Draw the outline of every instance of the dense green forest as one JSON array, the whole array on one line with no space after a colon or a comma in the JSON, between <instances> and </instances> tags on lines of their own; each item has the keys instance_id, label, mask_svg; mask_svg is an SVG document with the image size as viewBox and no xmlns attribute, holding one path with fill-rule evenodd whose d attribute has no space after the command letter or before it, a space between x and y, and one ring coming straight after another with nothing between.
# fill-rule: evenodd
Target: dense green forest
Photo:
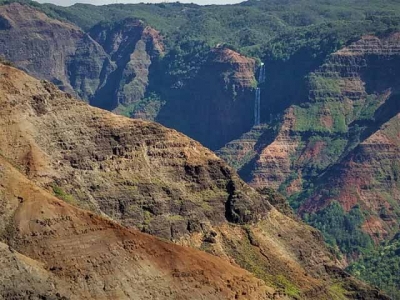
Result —
<instances>
[{"instance_id":1,"label":"dense green forest","mask_svg":"<svg viewBox=\"0 0 400 300\"><path fill-rule=\"evenodd\" d=\"M118 21L128 17L134 17L142 20L162 32L169 47L176 47L190 40L204 41L211 46L218 44L227 44L245 54L262 58L287 59L298 50L304 47L312 48L316 55L320 52L329 53L361 35L368 33L380 33L400 27L400 1L388 0L268 0L263 1L251 0L236 5L214 6L201 6L193 4L170 3L152 4L120 4L101 6L78 4L68 7L61 7L50 4L41 5L35 2L25 1L41 9L50 16L71 22L86 30L103 21L110 22ZM9 3L15 0L1 0L0 3Z\"/></svg>"},{"instance_id":2,"label":"dense green forest","mask_svg":"<svg viewBox=\"0 0 400 300\"><path fill-rule=\"evenodd\" d=\"M334 201L326 208L315 214L304 214L304 220L322 232L328 245L339 255L342 253L349 253L347 254L355 253L359 254L373 249L373 242L369 235L361 231L360 227L365 219L364 214L358 206L355 207L347 214L338 202ZM341 251L337 251L338 248Z\"/></svg>"},{"instance_id":3,"label":"dense green forest","mask_svg":"<svg viewBox=\"0 0 400 300\"><path fill-rule=\"evenodd\" d=\"M385 243L361 256L359 260L351 265L348 269L349 272L371 284L385 290L392 299L400 299L400 234L398 234L392 241Z\"/></svg>"}]
</instances>

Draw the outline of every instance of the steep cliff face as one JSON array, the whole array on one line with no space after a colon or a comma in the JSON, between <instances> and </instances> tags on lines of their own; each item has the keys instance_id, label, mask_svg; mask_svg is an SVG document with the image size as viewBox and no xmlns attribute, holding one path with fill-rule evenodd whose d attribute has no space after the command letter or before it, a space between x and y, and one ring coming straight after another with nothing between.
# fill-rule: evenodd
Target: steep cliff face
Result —
<instances>
[{"instance_id":1,"label":"steep cliff face","mask_svg":"<svg viewBox=\"0 0 400 300\"><path fill-rule=\"evenodd\" d=\"M0 151L3 158L11 162L35 184L64 200L108 217L126 226L169 239L179 244L201 249L235 263L252 272L273 289L271 297L279 298L332 299L339 285L342 297L353 298L364 294L369 299L386 299L379 292L348 278L346 274L332 276L336 263L324 247L320 234L315 230L279 212L269 204L270 194L261 195L240 180L237 174L211 152L181 134L154 123L121 117L89 106L59 91L51 83L36 80L15 69L0 65L0 99L2 107L0 122ZM131 232L127 233L112 222L102 220L92 214L81 212L57 201L50 200L50 207L38 200L41 190L36 188L39 194L20 187L32 185L25 178L19 186L11 184L16 181L11 175L8 180L3 179L1 187L14 190L1 194L15 200L3 212L8 221L2 223L5 241L19 252L49 265L50 271L69 284L79 268L90 275L85 281L93 295L110 295L107 290L98 290L98 281L102 287L111 285L110 293L117 291L131 294L131 284L128 288L114 278L126 278L130 265L121 266L125 258L129 261L129 254L119 248L120 243L117 237L122 236L130 240L144 239L140 256L147 261L148 253L159 253L152 247L158 247L154 239ZM81 260L92 254L91 249L101 249L100 257L108 257L107 251L115 251L120 258L107 273L112 279L90 280L100 276ZM86 256L75 257L75 242L66 243L64 237L70 237L69 229L74 231L81 243L88 243ZM65 270L57 260L61 247L66 253L61 264L77 263ZM118 245L107 247L103 252L101 244L109 238ZM223 288L215 297L228 298ZM94 244L94 234L106 234ZM160 288L161 292L170 295L170 289ZM156 284L145 289L159 291ZM155 256L166 258L163 251ZM247 296L254 299L251 293L243 290ZM182 256L188 258L189 249ZM31 225L30 219L39 221ZM4 162L6 170L11 167ZM204 295L193 290L196 295Z\"/></svg>"},{"instance_id":2,"label":"steep cliff face","mask_svg":"<svg viewBox=\"0 0 400 300\"><path fill-rule=\"evenodd\" d=\"M110 55L111 59L115 64L116 68L110 76L112 79L97 93L95 102L92 104L109 110L117 109L120 105L124 106L133 105L140 101L144 97L148 83L149 72L149 68L153 60L158 59L164 50L161 37L157 31L146 25L141 21L132 19L128 19L116 24L100 24L91 29L89 35L99 43L105 50Z\"/></svg>"},{"instance_id":3,"label":"steep cliff face","mask_svg":"<svg viewBox=\"0 0 400 300\"><path fill-rule=\"evenodd\" d=\"M315 176L337 161L343 153L355 146L359 138L374 130L393 116L398 111L397 100L398 78L396 71L399 58L398 46L399 44L398 33L380 39L376 37L368 36L331 56L322 67L308 76L309 99L298 105L291 106L280 121L281 125L274 141L262 149L257 149L259 154L254 164L251 181L256 186L267 186L278 187L285 183L286 189L303 177Z\"/></svg>"},{"instance_id":4,"label":"steep cliff face","mask_svg":"<svg viewBox=\"0 0 400 300\"><path fill-rule=\"evenodd\" d=\"M108 74L104 74L104 69L110 62L107 55L101 46L75 26L52 19L29 6L14 3L9 5L0 6L0 18L2 22L0 33L0 54L24 70L38 78L49 80L64 90L76 94L89 101Z\"/></svg>"},{"instance_id":5,"label":"steep cliff face","mask_svg":"<svg viewBox=\"0 0 400 300\"><path fill-rule=\"evenodd\" d=\"M210 51L205 62L200 68L195 78L191 79L181 91L181 97L168 99L157 119L160 123L178 130L201 142L212 149L218 149L228 142L239 137L243 133L251 129L254 123L254 98L256 82L255 77L255 61L225 47L218 47Z\"/></svg>"},{"instance_id":6,"label":"steep cliff face","mask_svg":"<svg viewBox=\"0 0 400 300\"><path fill-rule=\"evenodd\" d=\"M148 84L149 67L153 59L157 59L162 53L164 47L158 32L139 21L130 19L114 24L100 24L94 27L88 34L73 25L50 18L43 13L27 5L14 4L0 6L1 29L0 34L0 55L11 61L17 66L38 78L49 80L65 91L76 95L93 105L111 110L117 109L120 105L129 106L143 98Z\"/></svg>"},{"instance_id":7,"label":"steep cliff face","mask_svg":"<svg viewBox=\"0 0 400 300\"><path fill-rule=\"evenodd\" d=\"M155 120L190 136L212 149L217 149L251 129L254 122L254 98L256 82L255 77L256 65L255 61L223 46L205 50L200 55L206 59L194 67L199 69L182 87L182 81L174 82L173 87L164 85L170 80L166 66L171 63L167 58L161 63L166 50L160 33L139 20L130 18L114 22L97 24L86 33L71 24L55 20L29 6L15 3L1 6L0 15L3 24L0 33L0 55L11 61L17 66L38 78L49 80L64 90L77 96L94 106L102 108L135 118ZM183 64L193 64L184 60Z\"/></svg>"},{"instance_id":8,"label":"steep cliff face","mask_svg":"<svg viewBox=\"0 0 400 300\"><path fill-rule=\"evenodd\" d=\"M398 32L383 37L367 36L330 56L322 66L307 76L309 98L292 100L300 104L290 106L281 119L273 119L267 129L254 140L250 146L247 139L234 141L218 152L229 161L239 161L248 154L252 159L239 165L239 172L255 187L267 187L278 188L284 193L292 197L294 206L307 199L300 209L301 213L313 213L325 209L332 200L337 200L347 213L359 206L371 216L364 220L361 229L369 234L376 240L391 236L398 228L399 185L396 169L399 161L397 145L393 138L388 138L381 129L382 124L394 136L398 135L397 119L396 115L400 110L398 93L400 85L398 70L400 63L399 49L400 41ZM274 129L269 135L273 140L265 139L265 133Z\"/></svg>"}]
</instances>

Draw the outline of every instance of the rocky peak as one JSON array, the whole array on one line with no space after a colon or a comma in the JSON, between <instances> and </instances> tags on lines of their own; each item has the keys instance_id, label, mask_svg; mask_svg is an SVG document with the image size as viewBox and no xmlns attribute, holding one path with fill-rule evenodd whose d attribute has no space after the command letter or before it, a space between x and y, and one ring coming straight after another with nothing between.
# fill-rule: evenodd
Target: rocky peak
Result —
<instances>
[{"instance_id":1,"label":"rocky peak","mask_svg":"<svg viewBox=\"0 0 400 300\"><path fill-rule=\"evenodd\" d=\"M224 46L220 46L215 48L211 50L209 62L210 65L220 65L220 69L224 68L230 72L229 74L223 74L227 81L228 77L232 84L241 89L250 88L254 87L255 81L255 71L256 65L254 59L244 56Z\"/></svg>"},{"instance_id":2,"label":"rocky peak","mask_svg":"<svg viewBox=\"0 0 400 300\"><path fill-rule=\"evenodd\" d=\"M162 38L159 32L149 26L146 26L144 22L137 19L128 18L118 23L101 23L93 27L89 32L90 36L98 42L112 58L115 62L132 53L134 48L138 41L142 39L144 42L149 43L149 47L153 48L154 53L150 53L150 57L162 55L164 50L164 46L162 42Z\"/></svg>"}]
</instances>

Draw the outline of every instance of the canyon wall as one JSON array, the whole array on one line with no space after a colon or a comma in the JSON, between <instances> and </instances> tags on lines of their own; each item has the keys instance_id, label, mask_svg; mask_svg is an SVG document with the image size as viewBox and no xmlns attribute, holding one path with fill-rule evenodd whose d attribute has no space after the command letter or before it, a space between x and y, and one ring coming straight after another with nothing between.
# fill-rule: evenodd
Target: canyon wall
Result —
<instances>
[{"instance_id":1,"label":"canyon wall","mask_svg":"<svg viewBox=\"0 0 400 300\"><path fill-rule=\"evenodd\" d=\"M2 107L0 122L0 148L3 174L2 188L7 190L2 196L6 197L3 211L2 240L21 253L46 264L56 279L66 280L69 287L71 276L76 279L77 265L86 277L88 289L94 295L103 295L106 291L98 291L97 284L113 285L109 292L131 293L120 281L112 282L98 275L94 268L73 255L76 251L73 241L64 248L65 238L71 242L70 229L76 233L82 231L81 242L93 244L93 232L104 234L101 241L108 241L106 247L96 247L106 259L111 247L118 257L129 260L130 254L119 248L121 234L128 245L130 239L143 239L141 256L154 262L146 250L165 259L164 249L158 255L158 245L153 238L121 228L115 223L160 237L184 246L200 249L242 267L254 274L273 290L264 297L280 298L331 299L336 292L334 286L341 285L343 297L350 298L362 295L370 299L386 299L380 292L358 282L340 269L340 263L326 250L319 232L295 219L289 214L285 216L270 204L282 202L272 193L259 193L244 183L233 170L214 154L196 142L175 131L150 122L125 118L87 105L58 90L51 83L34 79L12 67L0 65L0 100ZM53 194L65 202L93 212L87 213L55 200L48 194ZM114 260L108 274L114 278L120 263ZM145 289L162 293L170 291L149 286ZM249 284L249 291L241 296L252 298L250 290L259 295ZM215 297L231 297L220 293L225 293L224 287ZM200 298L205 290L192 290ZM88 244L85 261L92 251ZM60 263L54 261L60 256L66 258ZM187 258L190 251L186 247L183 256ZM107 265L110 260L94 262ZM93 213L104 216L107 220L96 217ZM11 165L20 170L10 172ZM208 272L199 267L202 276ZM172 261L167 270L175 268ZM26 179L16 180L15 174ZM77 262L74 266L69 266L69 261ZM176 288L173 293L179 294L181 290ZM187 290L196 285L194 280ZM211 265L204 256L205 265ZM66 251L65 255L59 253L60 249ZM49 204L41 199L49 198ZM37 220L34 224L28 220ZM226 265L227 274L231 274Z\"/></svg>"}]
</instances>

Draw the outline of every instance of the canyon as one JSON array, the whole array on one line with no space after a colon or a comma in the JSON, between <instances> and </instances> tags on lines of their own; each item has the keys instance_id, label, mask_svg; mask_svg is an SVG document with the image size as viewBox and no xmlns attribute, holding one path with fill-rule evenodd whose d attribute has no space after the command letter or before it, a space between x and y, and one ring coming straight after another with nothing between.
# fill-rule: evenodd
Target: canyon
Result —
<instances>
[{"instance_id":1,"label":"canyon","mask_svg":"<svg viewBox=\"0 0 400 300\"><path fill-rule=\"evenodd\" d=\"M69 8L12 1L0 6L0 55L12 65L40 80L34 79L11 67L1 66L1 141L0 150L5 164L9 163L36 187L74 206L100 216L128 231L132 229L187 247L199 249L246 270L261 279L269 297L320 299L339 298L338 289L347 297L385 297L358 282L344 284L350 277L340 270L362 257L364 253L394 239L399 231L400 217L399 166L399 60L400 36L393 10L393 17L366 18L365 28L360 29L357 15L345 31L324 14L326 22L297 24L279 10L267 15L263 9L273 5L267 1L250 1L229 7L204 7L180 4L88 6L78 4ZM240 18L258 10L260 15L251 15L262 34ZM231 29L244 22L247 28L232 38ZM282 30L282 23L293 25L293 32ZM299 217L320 230L322 234L301 222ZM101 109L131 118L118 117ZM228 22L229 14L235 15L234 21ZM221 27L213 28L217 18ZM197 33L205 33L204 41Z\"/></svg>"},{"instance_id":2,"label":"canyon","mask_svg":"<svg viewBox=\"0 0 400 300\"><path fill-rule=\"evenodd\" d=\"M57 89L52 83L35 79L10 66L0 65L0 99L2 107L0 133L1 173L1 229L2 251L6 254L2 263L18 276L31 278L27 284L17 284L4 277L2 296L8 299L32 295L44 297L41 293L60 299L96 299L110 297L121 299L160 299L172 297L187 299L188 291L191 297L214 299L290 299L294 297L304 297L308 299L331 299L337 297L375 299L387 299L384 295L356 280L340 269L340 263L326 250L320 233L290 215L284 215L270 204L282 202L275 193L259 193L240 180L237 174L220 159L198 143L175 131L147 121L128 119L90 106ZM163 242L144 233L149 233L179 245ZM32 268L34 272L24 273L25 268ZM15 270L15 264L26 267Z\"/></svg>"}]
</instances>

